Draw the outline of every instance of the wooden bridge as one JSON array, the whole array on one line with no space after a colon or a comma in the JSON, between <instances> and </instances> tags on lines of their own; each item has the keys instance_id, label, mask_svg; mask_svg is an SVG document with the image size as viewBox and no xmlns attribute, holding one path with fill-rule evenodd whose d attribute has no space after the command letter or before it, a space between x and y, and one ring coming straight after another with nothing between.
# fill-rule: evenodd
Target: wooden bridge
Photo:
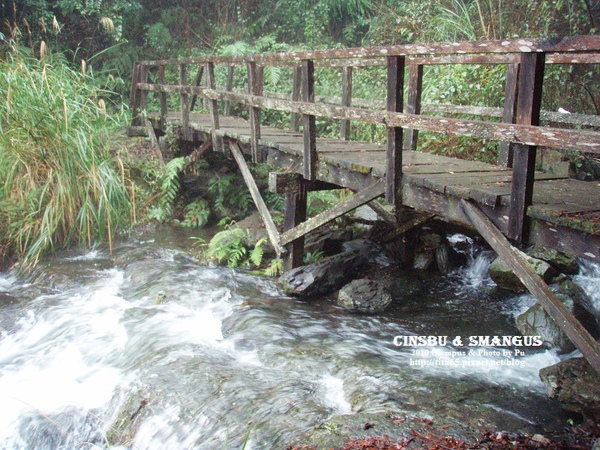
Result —
<instances>
[{"instance_id":1,"label":"wooden bridge","mask_svg":"<svg viewBox=\"0 0 600 450\"><path fill-rule=\"evenodd\" d=\"M600 64L600 36L584 36L545 41L528 39L474 42L417 44L240 56L216 56L140 62L135 64L130 102L133 114L131 132L166 130L169 126L183 139L199 142L198 154L209 149L231 153L237 162L266 225L271 242L279 254L285 254L287 267L301 265L305 235L319 226L366 203L387 221L397 224L398 234L415 224L402 222L402 212L409 208L475 227L507 262L598 371L600 367L600 347L542 281L535 277L505 237L520 244L538 243L600 262L600 184L535 172L537 147L600 155L600 117L541 111L545 65ZM496 108L421 104L425 66L460 64L502 65L506 68L504 108ZM416 152L419 131L456 134L500 142L500 157L495 165ZM269 162L283 171L271 173L271 189L287 196L284 232L277 231L248 169L244 154L249 155L252 162ZM352 71L383 65L387 71L386 101L380 105L352 98ZM349 187L356 195L316 217L306 220L306 191ZM291 92L281 93L263 92L263 74L266 67L290 66ZM319 98L315 93L315 73L324 68L340 71L340 98ZM353 121L386 126L386 145L348 140ZM263 126L261 118L267 110L291 113L290 130ZM317 136L316 117L340 120L340 139ZM244 71L248 86L244 91L232 89L236 69ZM214 67L227 67L227 86L217 87ZM234 104L245 109L248 119L231 116ZM393 215L374 200L382 194L393 209ZM193 112L200 97L209 111L201 115ZM188 80L188 73L197 68L193 82ZM477 120L462 119L455 116L478 116ZM168 108L174 93L177 106Z\"/></svg>"}]
</instances>

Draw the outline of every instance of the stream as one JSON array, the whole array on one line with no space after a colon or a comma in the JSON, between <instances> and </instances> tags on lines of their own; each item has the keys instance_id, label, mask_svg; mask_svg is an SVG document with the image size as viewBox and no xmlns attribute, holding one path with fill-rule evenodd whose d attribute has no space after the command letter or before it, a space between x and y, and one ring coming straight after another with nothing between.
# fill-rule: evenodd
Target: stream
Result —
<instances>
[{"instance_id":1,"label":"stream","mask_svg":"<svg viewBox=\"0 0 600 450\"><path fill-rule=\"evenodd\" d=\"M514 325L515 316L532 298L501 293L485 273L492 254L481 251L471 256L469 265L443 277L427 274L417 295L379 315L356 315L345 312L327 299L299 300L283 296L274 279L255 276L246 271L203 266L188 255L191 240L182 230L164 227L116 247L111 254L102 250L62 252L39 267L34 278L23 279L10 272L0 276L0 449L283 449L291 443L333 443L343 429L374 422L376 435L394 432L388 417L427 418L456 430L488 428L532 433L562 429L567 419L557 403L546 398L545 389L538 376L539 369L560 361L556 351L539 347L523 347L520 356L507 356L514 348L476 347L471 355L452 355L470 348L449 343L444 347L408 347L394 345L394 337L415 335L459 337L519 335ZM576 279L599 304L600 269L588 263ZM114 428L124 407L137 424L115 442Z\"/></svg>"}]
</instances>

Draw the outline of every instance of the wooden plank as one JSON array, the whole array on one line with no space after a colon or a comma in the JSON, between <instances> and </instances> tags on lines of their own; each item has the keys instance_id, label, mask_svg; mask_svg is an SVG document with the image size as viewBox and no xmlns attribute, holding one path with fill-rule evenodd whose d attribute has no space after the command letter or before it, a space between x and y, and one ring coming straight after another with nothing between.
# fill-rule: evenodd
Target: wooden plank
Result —
<instances>
[{"instance_id":1,"label":"wooden plank","mask_svg":"<svg viewBox=\"0 0 600 450\"><path fill-rule=\"evenodd\" d=\"M366 204L382 219L387 223L395 227L398 223L395 215L386 210L377 200L374 200Z\"/></svg>"},{"instance_id":2,"label":"wooden plank","mask_svg":"<svg viewBox=\"0 0 600 450\"><path fill-rule=\"evenodd\" d=\"M184 140L189 140L191 135L189 126L190 110L190 101L188 93L181 93L180 96L181 114L182 136ZM187 64L179 64L180 85L187 85Z\"/></svg>"},{"instance_id":3,"label":"wooden plank","mask_svg":"<svg viewBox=\"0 0 600 450\"><path fill-rule=\"evenodd\" d=\"M149 61L141 61L148 65L176 63L183 61L191 63L207 62L232 63L245 63L249 61L254 61L260 63L268 63L282 61L294 62L303 60L384 58L389 56L478 54L482 55L498 53L504 54L511 53L534 53L538 52L559 53L580 53L596 51L600 51L600 36L592 35L547 39L527 39L521 38L509 40L492 40L461 42L448 42L426 43L396 45L322 50L235 56L207 56L207 57Z\"/></svg>"},{"instance_id":4,"label":"wooden plank","mask_svg":"<svg viewBox=\"0 0 600 450\"><path fill-rule=\"evenodd\" d=\"M286 192L286 203L284 219L284 232L290 230L304 222L307 216L307 196L306 183L297 179L296 187L294 191ZM287 271L300 266L304 264L304 254L305 236L301 236L286 245L287 254L285 256L283 262L283 270Z\"/></svg>"},{"instance_id":5,"label":"wooden plank","mask_svg":"<svg viewBox=\"0 0 600 450\"><path fill-rule=\"evenodd\" d=\"M514 123L516 114L518 81L519 69L519 64L509 64L506 69L505 88L505 98L502 118L504 123ZM513 167L513 159L514 147L510 142L502 141L500 145L498 164L505 167Z\"/></svg>"},{"instance_id":6,"label":"wooden plank","mask_svg":"<svg viewBox=\"0 0 600 450\"><path fill-rule=\"evenodd\" d=\"M261 137L261 112L260 108L254 107L250 107L249 110L250 124L251 148L252 162L255 163L260 162L259 151L259 141ZM262 87L259 83L258 69L256 63L251 62L247 64L248 78L248 88L250 95L259 96L262 94Z\"/></svg>"},{"instance_id":7,"label":"wooden plank","mask_svg":"<svg viewBox=\"0 0 600 450\"><path fill-rule=\"evenodd\" d=\"M231 92L233 91L233 86L235 71L235 66L233 65L229 65L228 68L227 72L226 91ZM228 116L231 115L231 102L227 100L224 104L224 115ZM252 91L249 92L252 93Z\"/></svg>"},{"instance_id":8,"label":"wooden plank","mask_svg":"<svg viewBox=\"0 0 600 450\"><path fill-rule=\"evenodd\" d=\"M518 277L560 328L581 352L595 370L600 373L600 345L587 331L556 295L535 272L521 255L508 241L504 236L491 222L484 213L479 210L473 203L462 200L461 206L471 222L482 236Z\"/></svg>"},{"instance_id":9,"label":"wooden plank","mask_svg":"<svg viewBox=\"0 0 600 450\"><path fill-rule=\"evenodd\" d=\"M303 172L304 178L308 180L312 180L316 178L317 166L316 133L316 127L315 116L310 114L303 114L302 118L304 143ZM302 97L304 103L310 103L314 102L314 63L310 60L302 60Z\"/></svg>"},{"instance_id":10,"label":"wooden plank","mask_svg":"<svg viewBox=\"0 0 600 450\"><path fill-rule=\"evenodd\" d=\"M292 102L297 102L301 100L302 74L302 70L301 66L293 66L292 93ZM291 112L291 130L298 132L300 129L300 121L301 123L300 115L296 112Z\"/></svg>"},{"instance_id":11,"label":"wooden plank","mask_svg":"<svg viewBox=\"0 0 600 450\"><path fill-rule=\"evenodd\" d=\"M387 146L386 157L387 161L386 180L386 201L393 206L397 212L401 205L402 161L402 148L403 132L402 128L388 125L387 132ZM388 57L387 72L387 111L394 112L403 112L403 98L404 76L405 58L401 56Z\"/></svg>"},{"instance_id":12,"label":"wooden plank","mask_svg":"<svg viewBox=\"0 0 600 450\"><path fill-rule=\"evenodd\" d=\"M151 146L158 159L160 166L164 166L165 164L160 147L159 146L157 138L153 127L151 123L148 119L145 119L145 126L148 137L151 143Z\"/></svg>"},{"instance_id":13,"label":"wooden plank","mask_svg":"<svg viewBox=\"0 0 600 450\"><path fill-rule=\"evenodd\" d=\"M198 71L195 79L194 84L195 87L199 87L202 82L204 70L204 65L201 64L198 69ZM198 94L193 94L190 106L190 111L193 111L197 100Z\"/></svg>"},{"instance_id":14,"label":"wooden plank","mask_svg":"<svg viewBox=\"0 0 600 450\"><path fill-rule=\"evenodd\" d=\"M255 181L250 171L238 144L230 142L229 146L233 156L239 167L245 182L261 217L265 225L269 239L275 250L279 258L283 252L279 242L279 234L266 205L259 191Z\"/></svg>"},{"instance_id":15,"label":"wooden plank","mask_svg":"<svg viewBox=\"0 0 600 450\"><path fill-rule=\"evenodd\" d=\"M219 129L219 120L218 103L216 99L211 99L209 102L209 106L211 121L213 147L214 151L220 152L224 152L223 141L217 132ZM214 63L210 62L206 64L206 79L207 87L211 89L216 89L216 83L214 71Z\"/></svg>"},{"instance_id":16,"label":"wooden plank","mask_svg":"<svg viewBox=\"0 0 600 450\"><path fill-rule=\"evenodd\" d=\"M384 236L383 235L382 241L385 243L389 242L395 239L411 230L424 224L435 217L435 215L426 213L422 213L416 212L408 221L404 222L392 231Z\"/></svg>"},{"instance_id":17,"label":"wooden plank","mask_svg":"<svg viewBox=\"0 0 600 450\"><path fill-rule=\"evenodd\" d=\"M269 175L268 187L269 191L280 194L287 194L292 192L296 192L299 183L303 183L306 191L315 191L343 189L343 187L322 181L318 180L311 181L303 180L301 175L293 172L270 172Z\"/></svg>"},{"instance_id":18,"label":"wooden plank","mask_svg":"<svg viewBox=\"0 0 600 450\"><path fill-rule=\"evenodd\" d=\"M342 69L342 93L341 102L342 106L350 107L352 103L352 80L353 68L350 66L344 66ZM340 135L341 139L348 141L350 138L350 121L346 119L341 121L340 130Z\"/></svg>"},{"instance_id":19,"label":"wooden plank","mask_svg":"<svg viewBox=\"0 0 600 450\"><path fill-rule=\"evenodd\" d=\"M533 145L516 144L515 149L511 196L509 210L509 219L508 236L522 243L526 239L528 232L528 220L526 214L527 209L532 203L536 153L537 147ZM517 124L532 125L539 125L544 68L544 54L534 53L525 53L521 55L516 120Z\"/></svg>"},{"instance_id":20,"label":"wooden plank","mask_svg":"<svg viewBox=\"0 0 600 450\"><path fill-rule=\"evenodd\" d=\"M160 123L161 129L166 129L166 118L168 114L167 94L161 91L160 96ZM163 64L158 67L158 78L160 84L165 84L165 68Z\"/></svg>"},{"instance_id":21,"label":"wooden plank","mask_svg":"<svg viewBox=\"0 0 600 450\"><path fill-rule=\"evenodd\" d=\"M423 65L411 65L409 68L409 77L407 93L407 102L405 107L405 111L410 114L421 114L422 83L423 79ZM403 149L406 150L417 151L418 135L418 130L410 129L404 130L404 136Z\"/></svg>"},{"instance_id":22,"label":"wooden plank","mask_svg":"<svg viewBox=\"0 0 600 450\"><path fill-rule=\"evenodd\" d=\"M383 180L379 180L369 186L363 190L356 193L353 197L335 205L328 210L283 233L280 238L280 244L283 245L293 241L299 237L307 234L311 231L341 216L378 197L384 193L385 188L385 184Z\"/></svg>"}]
</instances>

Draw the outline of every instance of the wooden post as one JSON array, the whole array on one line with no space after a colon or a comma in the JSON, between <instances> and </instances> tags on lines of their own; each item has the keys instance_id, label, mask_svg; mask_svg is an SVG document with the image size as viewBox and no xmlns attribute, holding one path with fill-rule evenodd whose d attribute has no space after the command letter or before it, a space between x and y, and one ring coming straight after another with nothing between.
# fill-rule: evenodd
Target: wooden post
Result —
<instances>
[{"instance_id":1,"label":"wooden post","mask_svg":"<svg viewBox=\"0 0 600 450\"><path fill-rule=\"evenodd\" d=\"M190 111L190 103L189 94L183 93L180 94L181 113L182 138L189 141L190 137L190 129L189 125ZM180 83L181 87L187 85L187 65L182 63L183 64L179 64Z\"/></svg>"},{"instance_id":2,"label":"wooden post","mask_svg":"<svg viewBox=\"0 0 600 450\"><path fill-rule=\"evenodd\" d=\"M316 178L317 166L316 131L315 115L303 114L302 118L304 142L303 167L303 175L306 180L313 180ZM314 102L314 62L311 60L302 60L302 98L303 102Z\"/></svg>"},{"instance_id":3,"label":"wooden post","mask_svg":"<svg viewBox=\"0 0 600 450\"><path fill-rule=\"evenodd\" d=\"M259 153L259 142L261 135L261 108L251 107L249 109L251 142L251 147L252 163L262 162ZM248 77L248 90L251 95L257 96L262 95L262 87L260 82L262 77L259 76L258 65L254 62L247 63Z\"/></svg>"},{"instance_id":4,"label":"wooden post","mask_svg":"<svg viewBox=\"0 0 600 450\"><path fill-rule=\"evenodd\" d=\"M401 127L388 127L387 132L387 148L386 159L387 163L386 182L386 201L393 206L397 212L400 208L402 200L401 190L402 176L402 149L403 131ZM403 92L404 78L405 56L392 56L387 58L387 110L391 112L403 112Z\"/></svg>"},{"instance_id":5,"label":"wooden post","mask_svg":"<svg viewBox=\"0 0 600 450\"><path fill-rule=\"evenodd\" d=\"M306 220L307 204L307 193L306 184L301 179L297 182L295 192L290 192L286 193L286 201L284 221L284 231L289 230L299 225ZM305 236L303 235L286 245L287 253L283 261L283 270L286 271L303 265L304 253Z\"/></svg>"},{"instance_id":6,"label":"wooden post","mask_svg":"<svg viewBox=\"0 0 600 450\"><path fill-rule=\"evenodd\" d=\"M353 70L352 66L344 66L342 69L342 106L350 107L352 102L352 76ZM350 140L350 120L345 119L341 121L340 137L344 140Z\"/></svg>"},{"instance_id":7,"label":"wooden post","mask_svg":"<svg viewBox=\"0 0 600 450\"><path fill-rule=\"evenodd\" d=\"M209 100L209 107L211 118L212 131L213 151L224 152L223 141L222 137L217 134L220 127L219 124L219 119L218 104L217 100ZM209 61L206 65L206 81L208 89L216 89L216 83L214 71L214 63Z\"/></svg>"},{"instance_id":8,"label":"wooden post","mask_svg":"<svg viewBox=\"0 0 600 450\"><path fill-rule=\"evenodd\" d=\"M278 257L280 257L282 253L282 249L280 243L280 236L258 188L239 147L235 142L230 142L229 146L232 154L237 163L242 175L265 226L269 239L275 250Z\"/></svg>"},{"instance_id":9,"label":"wooden post","mask_svg":"<svg viewBox=\"0 0 600 450\"><path fill-rule=\"evenodd\" d=\"M505 97L503 113L503 122L513 124L515 119L517 103L518 78L519 72L519 64L513 63L515 64L508 64L506 70L506 74ZM504 141L500 143L500 146L498 164L505 167L513 167L514 144Z\"/></svg>"},{"instance_id":10,"label":"wooden post","mask_svg":"<svg viewBox=\"0 0 600 450\"><path fill-rule=\"evenodd\" d=\"M195 79L194 86L198 87L199 86L200 86L203 79L204 67L204 65L200 65ZM190 110L193 111L196 103L197 99L198 96L194 94L192 97L191 105L190 106Z\"/></svg>"},{"instance_id":11,"label":"wooden post","mask_svg":"<svg viewBox=\"0 0 600 450\"><path fill-rule=\"evenodd\" d=\"M405 106L405 112L411 114L421 114L422 83L423 77L423 65L409 65L409 77L408 84L407 103ZM418 135L418 130L406 129L404 132L403 149L415 151L417 150Z\"/></svg>"},{"instance_id":12,"label":"wooden post","mask_svg":"<svg viewBox=\"0 0 600 450\"><path fill-rule=\"evenodd\" d=\"M161 129L166 130L166 120L168 112L167 96L167 92L160 92L160 105L161 109L160 116L160 125ZM166 84L165 77L165 68L162 64L158 66L158 73L159 83L162 85Z\"/></svg>"},{"instance_id":13,"label":"wooden post","mask_svg":"<svg viewBox=\"0 0 600 450\"><path fill-rule=\"evenodd\" d=\"M600 373L600 346L556 295L536 273L525 259L516 250L480 209L472 203L462 199L461 206L466 215L482 236L518 277L537 300L543 308L553 319L558 326L581 352L595 370Z\"/></svg>"},{"instance_id":14,"label":"wooden post","mask_svg":"<svg viewBox=\"0 0 600 450\"><path fill-rule=\"evenodd\" d=\"M138 120L139 106L139 91L137 85L139 82L140 68L140 64L137 62L135 62L133 67L132 80L129 103L130 108L132 111L132 117L131 126L139 126Z\"/></svg>"},{"instance_id":15,"label":"wooden post","mask_svg":"<svg viewBox=\"0 0 600 450\"><path fill-rule=\"evenodd\" d=\"M527 209L532 203L536 153L536 146L517 144L515 146L514 163L509 211L508 236L520 242L526 241L529 231L529 221L527 217ZM516 123L526 125L539 125L545 57L545 53L523 53L521 57L519 78Z\"/></svg>"},{"instance_id":16,"label":"wooden post","mask_svg":"<svg viewBox=\"0 0 600 450\"><path fill-rule=\"evenodd\" d=\"M227 76L226 89L227 92L231 92L233 91L233 87L235 67L234 65L229 65L228 68ZM224 115L227 116L231 115L231 102L229 101L225 101L224 106ZM250 93L252 93L251 90Z\"/></svg>"},{"instance_id":17,"label":"wooden post","mask_svg":"<svg viewBox=\"0 0 600 450\"><path fill-rule=\"evenodd\" d=\"M300 101L301 97L302 74L302 70L301 66L293 66L293 74L292 101ZM291 113L291 130L298 132L300 129L300 115L297 113Z\"/></svg>"}]
</instances>

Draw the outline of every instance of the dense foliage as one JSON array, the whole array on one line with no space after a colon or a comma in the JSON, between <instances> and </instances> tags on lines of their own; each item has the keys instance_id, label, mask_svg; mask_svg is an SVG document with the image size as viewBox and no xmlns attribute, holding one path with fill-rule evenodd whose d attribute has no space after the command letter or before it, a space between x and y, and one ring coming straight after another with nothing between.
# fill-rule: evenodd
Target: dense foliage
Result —
<instances>
[{"instance_id":1,"label":"dense foliage","mask_svg":"<svg viewBox=\"0 0 600 450\"><path fill-rule=\"evenodd\" d=\"M12 56L0 63L0 96L5 100L0 106L0 259L6 261L15 256L21 259L25 267L33 266L43 254L50 250L77 242L89 245L100 240L111 241L117 231L129 223L132 212L131 186L124 168L118 159L112 156L107 146L108 138L118 124L119 114L108 115L102 91L89 76L70 69L63 61L36 60Z\"/></svg>"}]
</instances>

